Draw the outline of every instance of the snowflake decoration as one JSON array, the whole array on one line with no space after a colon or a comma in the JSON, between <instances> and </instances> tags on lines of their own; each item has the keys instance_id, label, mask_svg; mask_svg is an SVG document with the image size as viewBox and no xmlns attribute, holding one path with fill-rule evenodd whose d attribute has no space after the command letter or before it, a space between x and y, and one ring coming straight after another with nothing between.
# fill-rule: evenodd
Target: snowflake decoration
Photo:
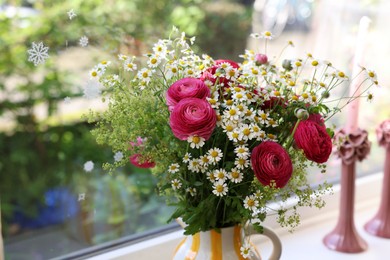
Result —
<instances>
[{"instance_id":1,"label":"snowflake decoration","mask_svg":"<svg viewBox=\"0 0 390 260\"><path fill-rule=\"evenodd\" d=\"M32 42L32 46L31 47L27 52L29 55L28 61L33 62L35 66L42 63L43 64L49 56L48 53L49 47L43 46L45 45L41 42L37 44L34 42Z\"/></svg>"},{"instance_id":2,"label":"snowflake decoration","mask_svg":"<svg viewBox=\"0 0 390 260\"><path fill-rule=\"evenodd\" d=\"M65 104L69 104L71 100L71 98L67 96L67 97L64 98L64 102Z\"/></svg>"},{"instance_id":3,"label":"snowflake decoration","mask_svg":"<svg viewBox=\"0 0 390 260\"><path fill-rule=\"evenodd\" d=\"M114 160L117 162L122 160L123 156L123 153L121 152L116 152L114 156Z\"/></svg>"},{"instance_id":4,"label":"snowflake decoration","mask_svg":"<svg viewBox=\"0 0 390 260\"><path fill-rule=\"evenodd\" d=\"M88 37L84 36L82 36L79 40L79 42L80 46L84 47L88 47L87 46L89 42L89 41Z\"/></svg>"},{"instance_id":5,"label":"snowflake decoration","mask_svg":"<svg viewBox=\"0 0 390 260\"><path fill-rule=\"evenodd\" d=\"M73 11L75 10L72 9L67 12L67 13L70 20L71 20L78 15Z\"/></svg>"},{"instance_id":6,"label":"snowflake decoration","mask_svg":"<svg viewBox=\"0 0 390 260\"><path fill-rule=\"evenodd\" d=\"M100 87L100 83L96 80L89 80L86 85L83 92L84 93L84 97L88 99L92 99L97 98L100 96L101 92Z\"/></svg>"},{"instance_id":7,"label":"snowflake decoration","mask_svg":"<svg viewBox=\"0 0 390 260\"><path fill-rule=\"evenodd\" d=\"M85 193L80 193L78 196L78 201L85 200Z\"/></svg>"},{"instance_id":8,"label":"snowflake decoration","mask_svg":"<svg viewBox=\"0 0 390 260\"><path fill-rule=\"evenodd\" d=\"M84 169L86 172L90 172L92 171L94 167L94 163L91 161L87 161L84 165Z\"/></svg>"}]
</instances>

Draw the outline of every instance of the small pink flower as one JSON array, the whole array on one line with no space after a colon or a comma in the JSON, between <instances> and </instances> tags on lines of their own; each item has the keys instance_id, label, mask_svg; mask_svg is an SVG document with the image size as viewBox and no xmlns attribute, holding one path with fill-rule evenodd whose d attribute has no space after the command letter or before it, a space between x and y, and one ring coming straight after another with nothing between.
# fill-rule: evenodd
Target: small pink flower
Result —
<instances>
[{"instance_id":1,"label":"small pink flower","mask_svg":"<svg viewBox=\"0 0 390 260\"><path fill-rule=\"evenodd\" d=\"M185 98L193 97L203 99L210 97L210 90L205 84L202 80L194 78L183 78L173 83L169 88L166 93L166 101L170 111L172 111L175 105L181 100Z\"/></svg>"},{"instance_id":2,"label":"small pink flower","mask_svg":"<svg viewBox=\"0 0 390 260\"><path fill-rule=\"evenodd\" d=\"M264 54L256 54L255 57L255 63L257 66L261 65L269 63L268 62L268 57Z\"/></svg>"},{"instance_id":3,"label":"small pink flower","mask_svg":"<svg viewBox=\"0 0 390 260\"><path fill-rule=\"evenodd\" d=\"M177 103L172 112L170 116L170 126L173 133L178 139L182 140L186 140L190 136L198 136L203 138L208 141L216 125L217 118L216 114L214 110L209 103L205 100L197 98L186 98Z\"/></svg>"}]
</instances>

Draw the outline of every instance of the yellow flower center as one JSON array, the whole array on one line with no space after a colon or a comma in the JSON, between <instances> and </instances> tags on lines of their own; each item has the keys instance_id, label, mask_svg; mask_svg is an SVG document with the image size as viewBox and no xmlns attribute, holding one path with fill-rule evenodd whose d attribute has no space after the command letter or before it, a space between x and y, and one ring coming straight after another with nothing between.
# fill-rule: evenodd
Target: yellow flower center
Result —
<instances>
[{"instance_id":1,"label":"yellow flower center","mask_svg":"<svg viewBox=\"0 0 390 260\"><path fill-rule=\"evenodd\" d=\"M340 71L339 73L338 71L338 76L342 78L346 77L345 76L345 74L344 73Z\"/></svg>"},{"instance_id":2,"label":"yellow flower center","mask_svg":"<svg viewBox=\"0 0 390 260\"><path fill-rule=\"evenodd\" d=\"M234 127L231 125L227 125L226 127L226 131L230 132L233 131Z\"/></svg>"},{"instance_id":3,"label":"yellow flower center","mask_svg":"<svg viewBox=\"0 0 390 260\"><path fill-rule=\"evenodd\" d=\"M305 100L306 99L308 98L308 94L307 93L303 93L302 96Z\"/></svg>"},{"instance_id":4,"label":"yellow flower center","mask_svg":"<svg viewBox=\"0 0 390 260\"><path fill-rule=\"evenodd\" d=\"M216 157L217 157L219 153L216 151L212 151L211 154L211 156L215 158Z\"/></svg>"},{"instance_id":5,"label":"yellow flower center","mask_svg":"<svg viewBox=\"0 0 390 260\"><path fill-rule=\"evenodd\" d=\"M194 72L190 69L186 72L190 75L192 75Z\"/></svg>"},{"instance_id":6,"label":"yellow flower center","mask_svg":"<svg viewBox=\"0 0 390 260\"><path fill-rule=\"evenodd\" d=\"M267 115L264 113L263 113L259 116L264 120L268 119L267 118Z\"/></svg>"},{"instance_id":7,"label":"yellow flower center","mask_svg":"<svg viewBox=\"0 0 390 260\"><path fill-rule=\"evenodd\" d=\"M278 91L274 91L275 96L280 96L280 92Z\"/></svg>"},{"instance_id":8,"label":"yellow flower center","mask_svg":"<svg viewBox=\"0 0 390 260\"><path fill-rule=\"evenodd\" d=\"M253 129L253 132L259 132L260 128L259 130L259 127L255 126L251 129Z\"/></svg>"},{"instance_id":9,"label":"yellow flower center","mask_svg":"<svg viewBox=\"0 0 390 260\"><path fill-rule=\"evenodd\" d=\"M201 141L200 137L196 136L193 136L192 141L192 142L196 144L200 143L200 139Z\"/></svg>"},{"instance_id":10,"label":"yellow flower center","mask_svg":"<svg viewBox=\"0 0 390 260\"><path fill-rule=\"evenodd\" d=\"M222 120L222 116L221 115L217 115L217 121L221 121Z\"/></svg>"},{"instance_id":11,"label":"yellow flower center","mask_svg":"<svg viewBox=\"0 0 390 260\"><path fill-rule=\"evenodd\" d=\"M105 65L106 63L107 65L107 61L102 61L101 64Z\"/></svg>"},{"instance_id":12,"label":"yellow flower center","mask_svg":"<svg viewBox=\"0 0 390 260\"><path fill-rule=\"evenodd\" d=\"M230 115L233 116L237 114L235 113L237 113L235 109L230 109L229 112Z\"/></svg>"},{"instance_id":13,"label":"yellow flower center","mask_svg":"<svg viewBox=\"0 0 390 260\"><path fill-rule=\"evenodd\" d=\"M220 171L219 173L218 171L218 178L221 179L225 177L225 174L224 173Z\"/></svg>"},{"instance_id":14,"label":"yellow flower center","mask_svg":"<svg viewBox=\"0 0 390 260\"><path fill-rule=\"evenodd\" d=\"M368 73L369 77L371 77L371 78L375 76L375 73L371 71L369 72Z\"/></svg>"},{"instance_id":15,"label":"yellow flower center","mask_svg":"<svg viewBox=\"0 0 390 260\"><path fill-rule=\"evenodd\" d=\"M299 61L296 61L295 64L298 68L299 67L303 64Z\"/></svg>"},{"instance_id":16,"label":"yellow flower center","mask_svg":"<svg viewBox=\"0 0 390 260\"><path fill-rule=\"evenodd\" d=\"M228 72L229 76L233 77L235 75L235 71L233 70L231 70Z\"/></svg>"},{"instance_id":17,"label":"yellow flower center","mask_svg":"<svg viewBox=\"0 0 390 260\"><path fill-rule=\"evenodd\" d=\"M289 86L293 87L294 85L295 87L295 82L290 80L291 81L288 81Z\"/></svg>"},{"instance_id":18,"label":"yellow flower center","mask_svg":"<svg viewBox=\"0 0 390 260\"><path fill-rule=\"evenodd\" d=\"M298 96L294 95L292 98L292 100L297 101L299 99Z\"/></svg>"},{"instance_id":19,"label":"yellow flower center","mask_svg":"<svg viewBox=\"0 0 390 260\"><path fill-rule=\"evenodd\" d=\"M317 101L317 97L316 96L312 96L311 98L313 102L316 102Z\"/></svg>"},{"instance_id":20,"label":"yellow flower center","mask_svg":"<svg viewBox=\"0 0 390 260\"><path fill-rule=\"evenodd\" d=\"M214 99L210 99L209 102L211 105L214 105L218 102Z\"/></svg>"},{"instance_id":21,"label":"yellow flower center","mask_svg":"<svg viewBox=\"0 0 390 260\"><path fill-rule=\"evenodd\" d=\"M264 35L268 37L272 36L272 33L268 31L266 31L265 30Z\"/></svg>"},{"instance_id":22,"label":"yellow flower center","mask_svg":"<svg viewBox=\"0 0 390 260\"><path fill-rule=\"evenodd\" d=\"M257 70L253 68L252 70L252 74L257 75L259 74L258 70Z\"/></svg>"},{"instance_id":23,"label":"yellow flower center","mask_svg":"<svg viewBox=\"0 0 390 260\"><path fill-rule=\"evenodd\" d=\"M236 139L239 137L239 134L237 133L233 133L232 136L235 140Z\"/></svg>"},{"instance_id":24,"label":"yellow flower center","mask_svg":"<svg viewBox=\"0 0 390 260\"><path fill-rule=\"evenodd\" d=\"M231 173L231 176L235 179L239 178L239 172L235 171Z\"/></svg>"},{"instance_id":25,"label":"yellow flower center","mask_svg":"<svg viewBox=\"0 0 390 260\"><path fill-rule=\"evenodd\" d=\"M97 72L95 71L94 71L90 74L94 77L98 76L97 75Z\"/></svg>"},{"instance_id":26,"label":"yellow flower center","mask_svg":"<svg viewBox=\"0 0 390 260\"><path fill-rule=\"evenodd\" d=\"M252 111L251 110L247 110L245 114L247 116L251 116L252 115Z\"/></svg>"},{"instance_id":27,"label":"yellow flower center","mask_svg":"<svg viewBox=\"0 0 390 260\"><path fill-rule=\"evenodd\" d=\"M227 100L226 103L228 106L232 105L233 104L233 100Z\"/></svg>"},{"instance_id":28,"label":"yellow flower center","mask_svg":"<svg viewBox=\"0 0 390 260\"><path fill-rule=\"evenodd\" d=\"M238 161L238 164L243 165L245 165L246 160L242 158L241 157Z\"/></svg>"},{"instance_id":29,"label":"yellow flower center","mask_svg":"<svg viewBox=\"0 0 390 260\"><path fill-rule=\"evenodd\" d=\"M247 205L251 207L255 205L255 201L253 199L249 199L247 202Z\"/></svg>"},{"instance_id":30,"label":"yellow flower center","mask_svg":"<svg viewBox=\"0 0 390 260\"><path fill-rule=\"evenodd\" d=\"M147 78L149 76L148 72L143 72L142 75L143 78Z\"/></svg>"},{"instance_id":31,"label":"yellow flower center","mask_svg":"<svg viewBox=\"0 0 390 260\"><path fill-rule=\"evenodd\" d=\"M243 130L243 134L246 136L250 135L251 131L250 133L250 129L246 128Z\"/></svg>"},{"instance_id":32,"label":"yellow flower center","mask_svg":"<svg viewBox=\"0 0 390 260\"><path fill-rule=\"evenodd\" d=\"M245 149L241 148L239 148L238 150L238 154L239 152L240 154L245 152Z\"/></svg>"},{"instance_id":33,"label":"yellow flower center","mask_svg":"<svg viewBox=\"0 0 390 260\"><path fill-rule=\"evenodd\" d=\"M243 95L240 93L239 92L236 96L237 99L239 99L243 98Z\"/></svg>"},{"instance_id":34,"label":"yellow flower center","mask_svg":"<svg viewBox=\"0 0 390 260\"><path fill-rule=\"evenodd\" d=\"M318 65L318 61L314 60L314 62L313 60L311 64L314 66L317 66Z\"/></svg>"},{"instance_id":35,"label":"yellow flower center","mask_svg":"<svg viewBox=\"0 0 390 260\"><path fill-rule=\"evenodd\" d=\"M217 185L216 188L217 193L218 192L222 192L223 190L223 186L221 185Z\"/></svg>"}]
</instances>

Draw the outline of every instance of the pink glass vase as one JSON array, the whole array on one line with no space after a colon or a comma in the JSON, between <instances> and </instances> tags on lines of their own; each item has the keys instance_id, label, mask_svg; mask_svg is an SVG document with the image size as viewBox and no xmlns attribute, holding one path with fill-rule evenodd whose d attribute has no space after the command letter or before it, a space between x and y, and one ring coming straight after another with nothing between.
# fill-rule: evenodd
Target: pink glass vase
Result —
<instances>
[{"instance_id":1,"label":"pink glass vase","mask_svg":"<svg viewBox=\"0 0 390 260\"><path fill-rule=\"evenodd\" d=\"M378 127L377 132L377 136L379 145L385 147L386 151L386 154L384 166L384 173L382 191L381 200L378 212L364 227L367 232L373 235L380 237L386 238L390 238L390 120L386 120Z\"/></svg>"},{"instance_id":2,"label":"pink glass vase","mask_svg":"<svg viewBox=\"0 0 390 260\"><path fill-rule=\"evenodd\" d=\"M323 242L327 248L340 252L351 253L357 253L365 251L368 247L366 242L362 239L355 228L354 217L354 204L355 188L356 166L356 160L362 161L369 153L370 149L370 143L368 140L368 133L365 131L359 129L354 132L348 134L343 130L336 134L335 137L336 142L341 142L337 154L342 160L341 186L340 199L340 212L337 224L333 231L324 237Z\"/></svg>"}]
</instances>

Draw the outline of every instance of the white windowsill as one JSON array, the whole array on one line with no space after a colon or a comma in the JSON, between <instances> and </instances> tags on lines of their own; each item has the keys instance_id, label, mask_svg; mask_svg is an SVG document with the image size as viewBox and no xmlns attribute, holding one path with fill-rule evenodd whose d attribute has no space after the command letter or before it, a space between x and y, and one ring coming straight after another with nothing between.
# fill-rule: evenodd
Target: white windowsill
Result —
<instances>
[{"instance_id":1,"label":"white windowsill","mask_svg":"<svg viewBox=\"0 0 390 260\"><path fill-rule=\"evenodd\" d=\"M390 243L389 239L378 238L370 235L364 231L363 225L374 216L378 209L382 184L382 173L372 175L357 179L356 183L355 206L355 224L359 234L368 244L368 250L364 252L356 254L350 254L337 252L329 250L322 244L322 240L325 235L332 231L336 224L338 216L339 204L339 186L335 185L333 189L335 194L326 197L327 204L325 208L321 210L308 208L304 208L300 210L302 224L291 234L285 229L279 227L274 218L270 217L265 225L272 228L279 236L283 244L282 260L289 259L298 259L302 260L309 259L330 259L334 260L343 259L364 260L368 259L373 260L379 260L386 259L388 255ZM91 260L102 260L113 259L117 260L134 259L171 259L174 250L183 237L182 231L177 231L129 246L118 249L88 259ZM271 244L260 236L255 236L251 239L258 247L265 260L269 254L269 249Z\"/></svg>"}]
</instances>

